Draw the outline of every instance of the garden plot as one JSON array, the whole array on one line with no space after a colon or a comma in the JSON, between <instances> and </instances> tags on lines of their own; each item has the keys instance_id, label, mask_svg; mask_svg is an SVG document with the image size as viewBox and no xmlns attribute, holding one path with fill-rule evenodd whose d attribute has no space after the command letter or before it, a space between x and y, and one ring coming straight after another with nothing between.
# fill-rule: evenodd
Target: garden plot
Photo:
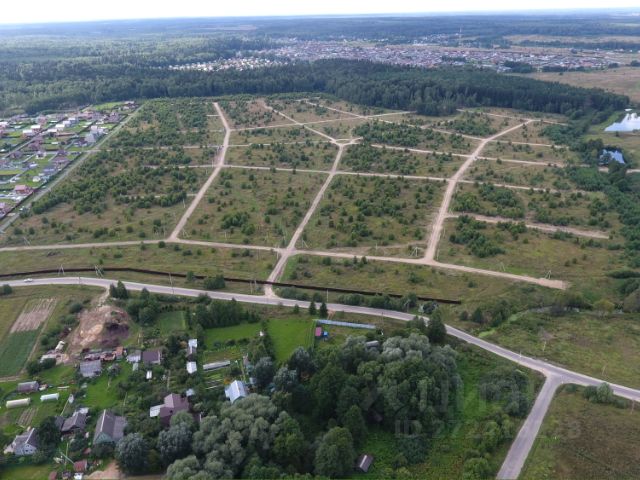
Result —
<instances>
[{"instance_id":1,"label":"garden plot","mask_svg":"<svg viewBox=\"0 0 640 480\"><path fill-rule=\"evenodd\" d=\"M534 162L538 162L542 164L558 164L560 165L579 162L579 158L575 153L571 151L566 147L554 147L535 145L526 145L514 143L506 141L501 136L499 140L488 143L481 153L481 157L486 157L494 159L515 160Z\"/></svg>"},{"instance_id":2,"label":"garden plot","mask_svg":"<svg viewBox=\"0 0 640 480\"><path fill-rule=\"evenodd\" d=\"M443 133L427 128L422 128L406 124L400 124L390 123L378 120L361 125L354 130L355 135L363 137L364 141L374 144L381 144L404 147L423 149L432 151L458 153L469 153L475 149L479 142L456 134Z\"/></svg>"},{"instance_id":3,"label":"garden plot","mask_svg":"<svg viewBox=\"0 0 640 480\"><path fill-rule=\"evenodd\" d=\"M330 170L337 153L337 147L328 142L314 143L310 141L300 144L278 144L268 145L254 144L248 147L233 147L228 150L226 156L226 163L236 165L284 168L295 168L325 170Z\"/></svg>"},{"instance_id":4,"label":"garden plot","mask_svg":"<svg viewBox=\"0 0 640 480\"><path fill-rule=\"evenodd\" d=\"M45 322L55 307L56 301L55 299L39 299L37 300L33 300L28 303L11 327L10 333L29 331L38 330L43 322Z\"/></svg>"},{"instance_id":5,"label":"garden plot","mask_svg":"<svg viewBox=\"0 0 640 480\"><path fill-rule=\"evenodd\" d=\"M255 99L252 98L248 99L237 99L229 101L220 101L219 103L227 117L231 127L237 129L244 128L291 124L292 122L283 118L266 105L265 99L261 98Z\"/></svg>"},{"instance_id":6,"label":"garden plot","mask_svg":"<svg viewBox=\"0 0 640 480\"><path fill-rule=\"evenodd\" d=\"M547 165L543 163L539 165L531 164L522 164L483 159L479 159L466 171L465 179L480 182L486 182L498 184L503 184L527 187L562 190L570 190L575 188L574 184L567 178L565 169L560 167Z\"/></svg>"},{"instance_id":7,"label":"garden plot","mask_svg":"<svg viewBox=\"0 0 640 480\"><path fill-rule=\"evenodd\" d=\"M464 157L456 156L449 153L416 153L405 149L381 148L374 147L368 144L351 145L346 149L341 161L341 170L368 173L387 173L392 174L448 177L455 173L464 161Z\"/></svg>"},{"instance_id":8,"label":"garden plot","mask_svg":"<svg viewBox=\"0 0 640 480\"><path fill-rule=\"evenodd\" d=\"M305 143L307 140L312 141L326 141L326 138L316 134L302 126L296 125L294 126L285 126L273 128L261 128L246 130L237 130L232 132L230 139L230 145L236 145L264 144L287 143Z\"/></svg>"},{"instance_id":9,"label":"garden plot","mask_svg":"<svg viewBox=\"0 0 640 480\"><path fill-rule=\"evenodd\" d=\"M501 217L560 226L573 226L585 229L593 229L610 231L619 229L621 225L614 210L609 204L606 195L600 192L549 192L528 190L524 191L499 187L489 184L474 185L470 184L459 184L452 206L453 210L457 212Z\"/></svg>"},{"instance_id":10,"label":"garden plot","mask_svg":"<svg viewBox=\"0 0 640 480\"><path fill-rule=\"evenodd\" d=\"M334 178L318 208L306 227L298 248L306 247L316 249L338 249L368 253L373 246L378 254L410 256L415 247L423 247L430 223L439 206L443 189L442 184L423 180L411 180L398 178L343 176L339 176Z\"/></svg>"},{"instance_id":11,"label":"garden plot","mask_svg":"<svg viewBox=\"0 0 640 480\"><path fill-rule=\"evenodd\" d=\"M189 238L244 244L252 244L276 247L287 243L310 206L312 200L326 178L323 174L306 174L292 172L234 169L227 169L221 173L187 223L186 230Z\"/></svg>"}]
</instances>

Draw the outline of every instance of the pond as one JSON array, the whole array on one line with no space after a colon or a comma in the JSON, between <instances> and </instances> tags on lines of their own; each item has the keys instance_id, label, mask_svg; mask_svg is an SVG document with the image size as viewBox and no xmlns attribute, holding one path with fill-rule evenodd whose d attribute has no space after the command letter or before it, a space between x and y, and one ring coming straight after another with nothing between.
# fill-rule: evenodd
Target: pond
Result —
<instances>
[{"instance_id":1,"label":"pond","mask_svg":"<svg viewBox=\"0 0 640 480\"><path fill-rule=\"evenodd\" d=\"M625 115L623 120L619 122L615 122L606 128L604 132L631 132L636 130L640 130L640 117L638 117L637 113L629 113Z\"/></svg>"}]
</instances>

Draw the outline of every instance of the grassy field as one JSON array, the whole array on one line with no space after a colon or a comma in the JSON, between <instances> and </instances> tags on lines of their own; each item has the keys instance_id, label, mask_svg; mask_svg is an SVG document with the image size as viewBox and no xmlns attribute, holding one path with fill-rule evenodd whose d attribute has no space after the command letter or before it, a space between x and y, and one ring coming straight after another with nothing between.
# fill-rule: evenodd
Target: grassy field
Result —
<instances>
[{"instance_id":1,"label":"grassy field","mask_svg":"<svg viewBox=\"0 0 640 480\"><path fill-rule=\"evenodd\" d=\"M555 225L572 226L595 230L604 230L612 233L617 233L621 227L618 216L610 205L605 194L600 192L557 192L553 193L540 191L510 189L485 185L459 184L454 198L453 207L454 211L501 217Z\"/></svg>"},{"instance_id":2,"label":"grassy field","mask_svg":"<svg viewBox=\"0 0 640 480\"><path fill-rule=\"evenodd\" d=\"M200 203L187 223L186 229L190 238L235 243L246 243L277 247L286 244L309 207L312 200L326 178L324 174L308 174L234 169L224 171L208 191L205 199Z\"/></svg>"},{"instance_id":3,"label":"grassy field","mask_svg":"<svg viewBox=\"0 0 640 480\"><path fill-rule=\"evenodd\" d=\"M544 130L551 124L542 122L537 122L524 125L520 128L499 137L501 143L510 142L518 142L531 143L550 144L554 143L544 134Z\"/></svg>"},{"instance_id":4,"label":"grassy field","mask_svg":"<svg viewBox=\"0 0 640 480\"><path fill-rule=\"evenodd\" d=\"M41 465L17 465L0 468L0 479L7 480L21 479L22 480L41 480L47 478L47 476L54 468L50 465L45 464Z\"/></svg>"},{"instance_id":5,"label":"grassy field","mask_svg":"<svg viewBox=\"0 0 640 480\"><path fill-rule=\"evenodd\" d=\"M234 341L256 337L261 329L260 323L240 323L242 324L225 327L212 328L205 331L205 345L210 349L216 341L223 343L230 340L234 340Z\"/></svg>"},{"instance_id":6,"label":"grassy field","mask_svg":"<svg viewBox=\"0 0 640 480\"><path fill-rule=\"evenodd\" d=\"M326 134L335 139L350 139L356 136L354 133L354 129L363 124L368 122L368 120L364 118L352 117L348 117L338 120L333 120L328 122L308 124L308 127Z\"/></svg>"},{"instance_id":7,"label":"grassy field","mask_svg":"<svg viewBox=\"0 0 640 480\"><path fill-rule=\"evenodd\" d=\"M379 246L378 251L388 255L410 256L414 246L423 246L429 225L438 207L444 186L436 182L395 178L343 176L334 179L317 209L304 231L302 239L309 248L352 249L359 247L364 254L372 247Z\"/></svg>"},{"instance_id":8,"label":"grassy field","mask_svg":"<svg viewBox=\"0 0 640 480\"><path fill-rule=\"evenodd\" d=\"M541 164L564 164L574 162L578 162L579 158L576 154L565 147L555 147L523 145L504 140L501 136L498 141L489 142L481 153L481 157L530 161L537 162Z\"/></svg>"},{"instance_id":9,"label":"grassy field","mask_svg":"<svg viewBox=\"0 0 640 480\"><path fill-rule=\"evenodd\" d=\"M270 106L299 122L306 123L354 117L348 113L343 113L336 111L341 109L333 107L336 110L330 109L321 106L313 105L300 100L274 99L269 102Z\"/></svg>"},{"instance_id":10,"label":"grassy field","mask_svg":"<svg viewBox=\"0 0 640 480\"><path fill-rule=\"evenodd\" d=\"M39 335L40 329L36 330L12 333L2 339L0 343L0 377L17 374L24 366L32 350L34 344Z\"/></svg>"},{"instance_id":11,"label":"grassy field","mask_svg":"<svg viewBox=\"0 0 640 480\"><path fill-rule=\"evenodd\" d=\"M528 75L525 75L542 80L569 84L574 86L591 88L594 87L600 88L624 95L629 96L633 101L640 102L640 69L632 67L621 67L621 68L580 72L565 72L561 73L547 72L539 72Z\"/></svg>"},{"instance_id":12,"label":"grassy field","mask_svg":"<svg viewBox=\"0 0 640 480\"><path fill-rule=\"evenodd\" d=\"M470 308L480 303L485 303L488 298L518 298L522 301L551 296L554 292L550 290L496 278L490 281L484 276L441 270L425 266L389 263L370 260L364 265L359 262L355 264L349 260L334 260L328 264L319 257L298 255L290 260L286 268L284 279L302 285L324 285L334 287L360 289L373 292L398 294L402 295L411 292L421 295L462 301L465 308ZM330 299L337 300L338 294L330 294ZM372 317L364 321L370 323Z\"/></svg>"},{"instance_id":13,"label":"grassy field","mask_svg":"<svg viewBox=\"0 0 640 480\"><path fill-rule=\"evenodd\" d=\"M309 347L313 339L313 323L309 317L299 317L301 318L279 319L274 319L269 321L268 326L268 332L273 341L275 353L275 360L280 363L287 360L298 346Z\"/></svg>"},{"instance_id":14,"label":"grassy field","mask_svg":"<svg viewBox=\"0 0 640 480\"><path fill-rule=\"evenodd\" d=\"M248 97L244 99L225 100L219 102L232 128L238 128L257 127L292 123L278 115L266 106L265 98L258 98Z\"/></svg>"},{"instance_id":15,"label":"grassy field","mask_svg":"<svg viewBox=\"0 0 640 480\"><path fill-rule=\"evenodd\" d=\"M161 334L166 335L179 331L184 331L187 329L187 325L185 316L186 312L182 310L177 311L163 312L158 317L156 321L156 326L160 329Z\"/></svg>"},{"instance_id":16,"label":"grassy field","mask_svg":"<svg viewBox=\"0 0 640 480\"><path fill-rule=\"evenodd\" d=\"M12 272L62 268L103 266L118 267L128 267L163 271L186 272L191 271L199 275L215 276L222 273L226 276L251 279L266 279L276 259L276 255L263 251L247 251L240 249L216 249L200 246L169 244L164 248L152 244L143 246L126 246L93 248L59 249L28 251L0 252L0 265L3 265L3 272ZM108 273L107 276L121 278L123 274Z\"/></svg>"},{"instance_id":17,"label":"grassy field","mask_svg":"<svg viewBox=\"0 0 640 480\"><path fill-rule=\"evenodd\" d=\"M275 128L264 128L236 131L232 132L230 138L230 144L235 145L262 144L285 143L293 142L320 141L327 141L324 137L320 136L301 126L295 125L293 126L283 126ZM287 122L283 117L282 121Z\"/></svg>"},{"instance_id":18,"label":"grassy field","mask_svg":"<svg viewBox=\"0 0 640 480\"><path fill-rule=\"evenodd\" d=\"M566 387L558 393L551 406L520 478L524 480L561 478L569 480L594 480L636 478L640 477L640 414L634 409L591 403L583 397L581 387L574 392Z\"/></svg>"},{"instance_id":19,"label":"grassy field","mask_svg":"<svg viewBox=\"0 0 640 480\"><path fill-rule=\"evenodd\" d=\"M544 358L573 370L636 388L640 388L640 366L636 360L640 344L640 327L635 316L631 314L618 314L603 316L597 312L566 313L558 316L549 313L532 311L512 316L509 320L498 327L483 332L475 325L468 323L462 326L488 340L533 357Z\"/></svg>"},{"instance_id":20,"label":"grassy field","mask_svg":"<svg viewBox=\"0 0 640 480\"><path fill-rule=\"evenodd\" d=\"M283 168L293 168L323 170L330 170L338 149L328 142L314 143L309 142L308 144L279 144L266 146L257 144L246 147L233 147L228 150L225 160L227 164L238 165Z\"/></svg>"},{"instance_id":21,"label":"grassy field","mask_svg":"<svg viewBox=\"0 0 640 480\"><path fill-rule=\"evenodd\" d=\"M455 173L464 161L464 157L455 156L448 154L429 154L383 148L377 148L364 144L359 144L347 148L341 160L340 169L345 171L385 173L404 175L412 175L448 177Z\"/></svg>"},{"instance_id":22,"label":"grassy field","mask_svg":"<svg viewBox=\"0 0 640 480\"><path fill-rule=\"evenodd\" d=\"M503 270L507 272L543 277L550 273L551 277L577 282L589 283L603 277L606 272L624 267L624 261L618 252L606 249L607 240L594 241L589 239L567 236L555 236L539 231L529 229L524 233L514 235L496 225L482 223L483 228L478 231L505 252L483 258L473 254L466 245L453 243L450 236L460 231L456 220L448 220L445 224L445 233L439 246L438 261L470 266L492 270Z\"/></svg>"},{"instance_id":23,"label":"grassy field","mask_svg":"<svg viewBox=\"0 0 640 480\"><path fill-rule=\"evenodd\" d=\"M483 159L479 159L468 169L465 175L465 179L475 181L530 187L560 190L570 190L575 188L572 182L565 178L563 168L555 166L550 166L544 163L540 163L540 165L522 164Z\"/></svg>"}]
</instances>

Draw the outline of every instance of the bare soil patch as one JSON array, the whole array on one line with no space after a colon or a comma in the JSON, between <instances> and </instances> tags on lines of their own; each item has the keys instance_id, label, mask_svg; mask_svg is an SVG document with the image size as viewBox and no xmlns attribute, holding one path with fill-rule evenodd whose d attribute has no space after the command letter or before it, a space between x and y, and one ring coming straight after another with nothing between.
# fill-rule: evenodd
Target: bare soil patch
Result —
<instances>
[{"instance_id":1,"label":"bare soil patch","mask_svg":"<svg viewBox=\"0 0 640 480\"><path fill-rule=\"evenodd\" d=\"M37 330L40 326L49 316L55 307L56 301L55 299L39 299L28 302L25 306L22 312L11 327L10 333Z\"/></svg>"},{"instance_id":2,"label":"bare soil patch","mask_svg":"<svg viewBox=\"0 0 640 480\"><path fill-rule=\"evenodd\" d=\"M71 356L84 350L90 348L111 348L119 345L129 335L128 314L122 309L108 305L103 305L81 312L78 317L79 325L69 337L69 348L68 352Z\"/></svg>"}]
</instances>

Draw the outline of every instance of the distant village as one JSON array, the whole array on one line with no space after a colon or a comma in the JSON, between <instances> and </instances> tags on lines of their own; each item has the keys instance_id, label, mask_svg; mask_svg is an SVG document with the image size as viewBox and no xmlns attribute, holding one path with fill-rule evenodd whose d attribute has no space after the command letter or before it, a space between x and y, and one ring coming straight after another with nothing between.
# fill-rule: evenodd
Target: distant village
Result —
<instances>
[{"instance_id":1,"label":"distant village","mask_svg":"<svg viewBox=\"0 0 640 480\"><path fill-rule=\"evenodd\" d=\"M170 70L194 70L214 72L231 69L241 71L278 66L290 63L339 58L353 60L366 60L379 63L434 68L441 66L455 66L468 65L480 68L488 68L503 72L512 71L514 64L530 66L533 71L557 71L589 69L603 69L617 63L616 52L548 49L548 51L535 51L531 49L483 49L467 47L455 47L445 48L438 44L419 43L398 45L388 45L384 43L333 41L301 41L290 39L279 48L249 52L238 58L169 66Z\"/></svg>"}]
</instances>

